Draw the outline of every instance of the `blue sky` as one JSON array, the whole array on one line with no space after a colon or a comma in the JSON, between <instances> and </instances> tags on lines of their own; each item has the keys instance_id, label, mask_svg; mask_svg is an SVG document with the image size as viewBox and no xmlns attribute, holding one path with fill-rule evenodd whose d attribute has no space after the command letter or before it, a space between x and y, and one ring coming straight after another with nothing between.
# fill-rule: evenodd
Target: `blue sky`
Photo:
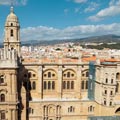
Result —
<instances>
[{"instance_id":1,"label":"blue sky","mask_svg":"<svg viewBox=\"0 0 120 120\"><path fill-rule=\"evenodd\" d=\"M30 40L40 40L67 39L80 38L99 35L112 34L120 35L120 0L13 0L14 4L14 10L19 19L21 27L21 41ZM0 39L3 40L4 26L5 21L10 9L11 0L0 0Z\"/></svg>"}]
</instances>

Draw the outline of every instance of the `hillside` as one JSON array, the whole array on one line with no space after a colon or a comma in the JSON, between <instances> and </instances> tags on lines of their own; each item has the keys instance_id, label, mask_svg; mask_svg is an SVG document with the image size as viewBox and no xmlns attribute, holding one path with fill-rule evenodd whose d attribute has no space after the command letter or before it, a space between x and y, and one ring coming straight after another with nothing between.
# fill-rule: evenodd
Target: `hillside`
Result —
<instances>
[{"instance_id":1,"label":"hillside","mask_svg":"<svg viewBox=\"0 0 120 120\"><path fill-rule=\"evenodd\" d=\"M36 45L51 45L64 43L68 42L79 43L83 44L88 43L94 43L92 42L97 43L109 43L113 42L120 43L120 36L114 35L103 35L101 36L97 36L84 38L76 39L69 39L65 40L67 39L63 40L65 39L61 40L51 40L49 41L45 40L47 41L41 40L43 41L39 40L35 40L23 41L21 42L23 47L24 44L25 46ZM1 41L0 45L0 48L3 47L3 43Z\"/></svg>"},{"instance_id":2,"label":"hillside","mask_svg":"<svg viewBox=\"0 0 120 120\"><path fill-rule=\"evenodd\" d=\"M100 43L108 43L115 42L120 43L120 36L114 35L101 35L103 36L98 36L85 38L75 39L61 40L56 40L46 41L34 40L26 41L22 41L22 45L39 45L37 44L42 45L49 45L63 43L68 42L72 42L76 43L77 42L82 43L86 43L90 42L93 43L91 42Z\"/></svg>"}]
</instances>

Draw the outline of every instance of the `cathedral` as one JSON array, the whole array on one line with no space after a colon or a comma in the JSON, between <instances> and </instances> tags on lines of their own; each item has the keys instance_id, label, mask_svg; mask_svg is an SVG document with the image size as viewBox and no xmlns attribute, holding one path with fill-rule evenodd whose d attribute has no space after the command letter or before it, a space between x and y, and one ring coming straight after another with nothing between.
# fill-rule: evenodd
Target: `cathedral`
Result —
<instances>
[{"instance_id":1,"label":"cathedral","mask_svg":"<svg viewBox=\"0 0 120 120\"><path fill-rule=\"evenodd\" d=\"M20 26L18 18L15 14L12 6L10 9L10 13L7 17L5 24L4 48L0 52L0 120L120 120L120 61L101 61L98 59L89 61L89 62L82 61L82 58L80 58L75 62L66 61L60 58L56 61L46 62L41 59L36 61L31 59L27 60L22 58L21 52L20 31Z\"/></svg>"}]
</instances>

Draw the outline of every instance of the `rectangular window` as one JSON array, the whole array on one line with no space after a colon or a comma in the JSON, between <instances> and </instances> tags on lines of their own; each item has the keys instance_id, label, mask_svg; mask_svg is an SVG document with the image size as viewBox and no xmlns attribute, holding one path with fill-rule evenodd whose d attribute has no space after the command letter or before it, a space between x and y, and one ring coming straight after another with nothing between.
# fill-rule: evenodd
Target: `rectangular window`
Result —
<instances>
[{"instance_id":1,"label":"rectangular window","mask_svg":"<svg viewBox=\"0 0 120 120\"><path fill-rule=\"evenodd\" d=\"M13 37L13 30L10 31L10 36Z\"/></svg>"},{"instance_id":2,"label":"rectangular window","mask_svg":"<svg viewBox=\"0 0 120 120\"><path fill-rule=\"evenodd\" d=\"M112 106L112 102L110 100L110 106Z\"/></svg>"},{"instance_id":3,"label":"rectangular window","mask_svg":"<svg viewBox=\"0 0 120 120\"><path fill-rule=\"evenodd\" d=\"M104 99L104 105L106 105L106 101Z\"/></svg>"},{"instance_id":4,"label":"rectangular window","mask_svg":"<svg viewBox=\"0 0 120 120\"><path fill-rule=\"evenodd\" d=\"M105 90L105 94L107 94L107 90Z\"/></svg>"},{"instance_id":5,"label":"rectangular window","mask_svg":"<svg viewBox=\"0 0 120 120\"><path fill-rule=\"evenodd\" d=\"M51 72L48 72L48 78L51 78Z\"/></svg>"},{"instance_id":6,"label":"rectangular window","mask_svg":"<svg viewBox=\"0 0 120 120\"><path fill-rule=\"evenodd\" d=\"M44 82L44 90L48 89L47 88L47 84L45 80Z\"/></svg>"},{"instance_id":7,"label":"rectangular window","mask_svg":"<svg viewBox=\"0 0 120 120\"><path fill-rule=\"evenodd\" d=\"M81 86L82 89L84 89L84 81L82 81Z\"/></svg>"},{"instance_id":8,"label":"rectangular window","mask_svg":"<svg viewBox=\"0 0 120 120\"><path fill-rule=\"evenodd\" d=\"M88 81L86 81L86 89L88 89Z\"/></svg>"},{"instance_id":9,"label":"rectangular window","mask_svg":"<svg viewBox=\"0 0 120 120\"><path fill-rule=\"evenodd\" d=\"M108 83L108 79L106 77L106 83Z\"/></svg>"},{"instance_id":10,"label":"rectangular window","mask_svg":"<svg viewBox=\"0 0 120 120\"><path fill-rule=\"evenodd\" d=\"M113 91L112 92L111 90L110 95L113 95Z\"/></svg>"}]
</instances>

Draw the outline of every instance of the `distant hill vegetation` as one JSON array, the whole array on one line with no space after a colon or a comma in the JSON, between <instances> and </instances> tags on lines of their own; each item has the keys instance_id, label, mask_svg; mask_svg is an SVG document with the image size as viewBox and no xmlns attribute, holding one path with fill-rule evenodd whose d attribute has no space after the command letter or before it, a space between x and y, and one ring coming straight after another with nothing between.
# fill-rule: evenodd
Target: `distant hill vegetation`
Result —
<instances>
[{"instance_id":1,"label":"distant hill vegetation","mask_svg":"<svg viewBox=\"0 0 120 120\"><path fill-rule=\"evenodd\" d=\"M100 36L90 37L85 38L75 39L61 40L54 40L46 41L42 40L44 41L36 40L22 41L22 45L50 45L64 43L68 42L79 43L83 43L81 44L88 43L112 43L113 42L120 43L120 36L114 35L104 35Z\"/></svg>"},{"instance_id":2,"label":"distant hill vegetation","mask_svg":"<svg viewBox=\"0 0 120 120\"><path fill-rule=\"evenodd\" d=\"M110 44L102 43L104 44L96 45L80 45L84 48L97 49L101 50L102 49L106 48L113 49L120 49L120 43Z\"/></svg>"},{"instance_id":3,"label":"distant hill vegetation","mask_svg":"<svg viewBox=\"0 0 120 120\"><path fill-rule=\"evenodd\" d=\"M87 45L87 48L104 49L103 48L118 49L120 49L120 36L114 35L104 35L100 36L90 37L85 38L75 39L69 39L65 40L67 39L63 40L65 39L59 40L51 40L49 41L45 40L47 41L42 40L44 41L38 40L34 40L24 41L20 42L22 43L22 46L29 46L34 45L32 46L41 45L52 45L64 43L69 42L74 42L72 43L83 45L81 46L86 47L86 44L89 43L103 43L103 44L95 46L96 45ZM0 43L0 48L3 47L3 43ZM116 43L114 44L106 44L108 43Z\"/></svg>"},{"instance_id":4,"label":"distant hill vegetation","mask_svg":"<svg viewBox=\"0 0 120 120\"><path fill-rule=\"evenodd\" d=\"M92 42L97 43L110 43L114 42L119 43L120 41L120 36L114 35L101 35L103 36L98 36L85 38L77 40L75 40L75 42L78 41L82 42L83 44L83 42L88 43L89 42L94 43Z\"/></svg>"}]
</instances>

